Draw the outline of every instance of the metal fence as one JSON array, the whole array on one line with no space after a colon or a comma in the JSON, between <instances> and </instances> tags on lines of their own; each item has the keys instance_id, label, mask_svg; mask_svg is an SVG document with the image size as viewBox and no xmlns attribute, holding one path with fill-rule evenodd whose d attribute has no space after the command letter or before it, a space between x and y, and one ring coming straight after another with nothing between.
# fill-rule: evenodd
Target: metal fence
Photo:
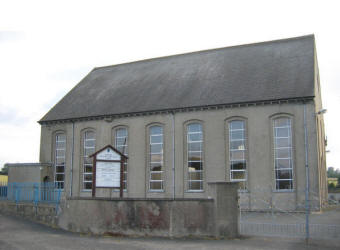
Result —
<instances>
[{"instance_id":1,"label":"metal fence","mask_svg":"<svg viewBox=\"0 0 340 250\"><path fill-rule=\"evenodd\" d=\"M340 206L334 208L334 209L319 213L310 213L310 210L306 211L300 210L300 212L281 209L275 204L275 200L270 196L264 198L262 194L261 190L252 190L252 200L262 207L262 210L254 211L246 207L240 205L239 224L239 232L242 235L257 236L294 237L294 238L331 239L340 239L340 224L337 219L340 214ZM309 204L317 204L318 196L312 192L310 192ZM309 213L309 220L306 220L306 212ZM298 205L302 209L304 204Z\"/></svg>"},{"instance_id":2,"label":"metal fence","mask_svg":"<svg viewBox=\"0 0 340 250\"><path fill-rule=\"evenodd\" d=\"M32 202L35 204L42 203L46 203L59 204L60 199L62 190L56 183L8 183L7 186L1 186L0 191L0 196L3 199L15 202L17 203L22 202Z\"/></svg>"},{"instance_id":3,"label":"metal fence","mask_svg":"<svg viewBox=\"0 0 340 250\"><path fill-rule=\"evenodd\" d=\"M305 238L306 234L306 225L302 223L302 224L296 223L298 224L289 224L267 223L243 222L241 220L240 224L240 233L244 235L261 236L289 237L298 238ZM340 236L340 225L318 224L309 224L309 237L317 239L338 239Z\"/></svg>"},{"instance_id":4,"label":"metal fence","mask_svg":"<svg viewBox=\"0 0 340 250\"><path fill-rule=\"evenodd\" d=\"M296 237L301 238L305 237L305 224L285 224L267 223L245 222L240 221L240 233L245 235L262 236L267 236L290 237Z\"/></svg>"},{"instance_id":5,"label":"metal fence","mask_svg":"<svg viewBox=\"0 0 340 250\"><path fill-rule=\"evenodd\" d=\"M7 182L0 182L0 200L7 199Z\"/></svg>"}]
</instances>

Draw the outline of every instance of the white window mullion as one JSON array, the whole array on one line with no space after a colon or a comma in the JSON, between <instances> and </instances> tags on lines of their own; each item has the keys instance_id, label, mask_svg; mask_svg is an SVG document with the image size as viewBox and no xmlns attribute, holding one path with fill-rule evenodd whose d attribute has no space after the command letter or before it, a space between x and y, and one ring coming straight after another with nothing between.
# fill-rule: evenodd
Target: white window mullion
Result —
<instances>
[{"instance_id":1,"label":"white window mullion","mask_svg":"<svg viewBox=\"0 0 340 250\"><path fill-rule=\"evenodd\" d=\"M241 186L239 187L242 189L246 189L247 173L247 166L246 155L247 151L246 147L245 124L245 122L241 120L233 120L228 123L229 131L229 152L230 180L240 182Z\"/></svg>"},{"instance_id":2,"label":"white window mullion","mask_svg":"<svg viewBox=\"0 0 340 250\"><path fill-rule=\"evenodd\" d=\"M116 148L121 151L120 152L126 156L128 156L128 132L127 128L123 127L121 128L119 128L115 129L115 148ZM124 163L123 180L123 189L126 190L127 190L127 181L128 167L128 163L126 162Z\"/></svg>"},{"instance_id":3,"label":"white window mullion","mask_svg":"<svg viewBox=\"0 0 340 250\"><path fill-rule=\"evenodd\" d=\"M160 126L157 125L149 127L149 191L162 191L164 190L163 181L163 171L164 173L163 166L163 128ZM159 155L158 159L153 159L158 157Z\"/></svg>"},{"instance_id":4,"label":"white window mullion","mask_svg":"<svg viewBox=\"0 0 340 250\"><path fill-rule=\"evenodd\" d=\"M92 131L87 131L84 133L83 144L83 189L86 190L91 190L92 188L92 181L93 175L92 177L93 165L92 160L89 156L95 152L95 133Z\"/></svg>"},{"instance_id":5,"label":"white window mullion","mask_svg":"<svg viewBox=\"0 0 340 250\"><path fill-rule=\"evenodd\" d=\"M56 188L60 189L64 189L65 171L65 159L66 141L66 137L64 133L57 133L55 137L55 159L54 176L54 180Z\"/></svg>"},{"instance_id":6,"label":"white window mullion","mask_svg":"<svg viewBox=\"0 0 340 250\"><path fill-rule=\"evenodd\" d=\"M293 177L292 146L291 119L286 117L276 118L273 122L274 132L274 149L275 167L274 165L275 171L275 190L289 190L293 189ZM282 154L288 154L288 157L282 157L283 155L279 156L279 151L281 155ZM284 140L280 140L280 146L277 145L279 139L286 139Z\"/></svg>"},{"instance_id":7,"label":"white window mullion","mask_svg":"<svg viewBox=\"0 0 340 250\"><path fill-rule=\"evenodd\" d=\"M203 134L202 125L198 123L192 123L187 126L187 152L188 174L188 191L203 191L203 161L202 157L203 153ZM199 158L196 156L199 155ZM192 160L196 158L196 160Z\"/></svg>"}]
</instances>

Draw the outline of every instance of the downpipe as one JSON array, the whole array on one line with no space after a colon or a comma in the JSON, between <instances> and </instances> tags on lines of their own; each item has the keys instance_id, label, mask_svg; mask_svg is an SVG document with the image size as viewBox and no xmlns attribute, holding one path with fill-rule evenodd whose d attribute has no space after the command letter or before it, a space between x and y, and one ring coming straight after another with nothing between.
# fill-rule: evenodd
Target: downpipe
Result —
<instances>
[{"instance_id":1,"label":"downpipe","mask_svg":"<svg viewBox=\"0 0 340 250\"><path fill-rule=\"evenodd\" d=\"M305 195L305 211L306 215L305 222L306 240L306 244L308 244L309 239L310 235L309 228L309 214L310 210L309 199L309 174L308 155L308 135L306 119L306 104L304 104L304 130L305 142L304 140L305 148L305 175L306 180Z\"/></svg>"},{"instance_id":2,"label":"downpipe","mask_svg":"<svg viewBox=\"0 0 340 250\"><path fill-rule=\"evenodd\" d=\"M172 122L172 177L173 195L173 200L175 200L175 123L174 112L171 112Z\"/></svg>"},{"instance_id":3,"label":"downpipe","mask_svg":"<svg viewBox=\"0 0 340 250\"><path fill-rule=\"evenodd\" d=\"M71 157L71 161L70 178L70 185L69 196L72 197L73 183L73 169L74 153L74 121L72 121L72 144L71 149L72 147Z\"/></svg>"}]
</instances>

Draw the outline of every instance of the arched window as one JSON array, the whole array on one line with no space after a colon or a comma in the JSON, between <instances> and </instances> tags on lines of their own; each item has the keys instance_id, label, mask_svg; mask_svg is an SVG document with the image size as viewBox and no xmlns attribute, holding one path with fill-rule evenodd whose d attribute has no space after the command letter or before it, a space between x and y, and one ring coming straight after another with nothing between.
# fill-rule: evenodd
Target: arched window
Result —
<instances>
[{"instance_id":1,"label":"arched window","mask_svg":"<svg viewBox=\"0 0 340 250\"><path fill-rule=\"evenodd\" d=\"M202 125L199 123L192 123L187 126L187 149L188 183L188 191L203 191L203 134Z\"/></svg>"},{"instance_id":2,"label":"arched window","mask_svg":"<svg viewBox=\"0 0 340 250\"><path fill-rule=\"evenodd\" d=\"M287 117L282 117L274 119L273 123L274 147L274 157L275 179L275 190L289 190L293 189L293 167L292 144L292 132L291 119Z\"/></svg>"},{"instance_id":3,"label":"arched window","mask_svg":"<svg viewBox=\"0 0 340 250\"><path fill-rule=\"evenodd\" d=\"M91 190L92 188L92 177L93 163L93 159L89 157L89 156L95 152L95 140L96 142L95 136L95 132L91 131L85 131L83 135L83 189L86 190Z\"/></svg>"},{"instance_id":4,"label":"arched window","mask_svg":"<svg viewBox=\"0 0 340 250\"><path fill-rule=\"evenodd\" d=\"M115 131L114 144L116 149L126 156L128 156L128 132L127 128L123 127L115 129ZM127 188L127 162L124 163L123 182L123 189L126 190Z\"/></svg>"},{"instance_id":5,"label":"arched window","mask_svg":"<svg viewBox=\"0 0 340 250\"><path fill-rule=\"evenodd\" d=\"M157 125L149 127L149 190L152 191L163 191L163 171L164 173L163 164L163 129L160 125Z\"/></svg>"},{"instance_id":6,"label":"arched window","mask_svg":"<svg viewBox=\"0 0 340 250\"><path fill-rule=\"evenodd\" d=\"M55 136L55 150L54 179L56 188L63 189L64 189L65 173L65 165L66 145L66 137L64 133L57 133Z\"/></svg>"},{"instance_id":7,"label":"arched window","mask_svg":"<svg viewBox=\"0 0 340 250\"><path fill-rule=\"evenodd\" d=\"M247 154L246 144L245 121L241 120L233 120L228 123L229 127L229 154L230 176L230 181L236 181L240 182L240 189L246 189L247 173L247 169L246 152Z\"/></svg>"}]
</instances>

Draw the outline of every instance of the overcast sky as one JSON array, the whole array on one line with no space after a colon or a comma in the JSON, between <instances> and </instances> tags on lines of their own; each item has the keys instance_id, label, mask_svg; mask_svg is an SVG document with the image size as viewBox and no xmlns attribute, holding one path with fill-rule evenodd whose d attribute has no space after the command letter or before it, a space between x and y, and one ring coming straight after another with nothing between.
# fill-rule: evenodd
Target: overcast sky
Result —
<instances>
[{"instance_id":1,"label":"overcast sky","mask_svg":"<svg viewBox=\"0 0 340 250\"><path fill-rule=\"evenodd\" d=\"M212 1L175 1L146 1L98 1L22 1L6 0L0 3L0 167L7 162L39 162L40 125L36 122L69 91L94 67L121 63L162 56L256 42L299 36L309 34L315 34L321 82L323 105L328 111L325 115L326 134L328 139L327 165L340 168L340 133L338 128L340 119L340 31L340 19L339 8L334 1Z\"/></svg>"}]
</instances>

